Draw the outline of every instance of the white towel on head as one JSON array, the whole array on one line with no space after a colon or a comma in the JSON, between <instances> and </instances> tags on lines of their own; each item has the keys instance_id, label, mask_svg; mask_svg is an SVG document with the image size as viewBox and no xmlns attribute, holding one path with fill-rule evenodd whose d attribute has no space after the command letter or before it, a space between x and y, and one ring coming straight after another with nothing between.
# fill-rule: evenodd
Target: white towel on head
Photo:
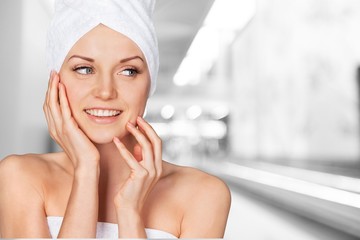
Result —
<instances>
[{"instance_id":1,"label":"white towel on head","mask_svg":"<svg viewBox=\"0 0 360 240\"><path fill-rule=\"evenodd\" d=\"M55 0L55 14L48 31L47 40L47 49L46 51L49 70L54 70L59 71L65 58L72 47L81 37L99 24L103 24L112 29L123 34L135 42L144 54L149 70L151 81L150 96L155 90L159 64L159 57L157 41L155 30L153 24L152 17L155 5L155 0Z\"/></svg>"}]
</instances>

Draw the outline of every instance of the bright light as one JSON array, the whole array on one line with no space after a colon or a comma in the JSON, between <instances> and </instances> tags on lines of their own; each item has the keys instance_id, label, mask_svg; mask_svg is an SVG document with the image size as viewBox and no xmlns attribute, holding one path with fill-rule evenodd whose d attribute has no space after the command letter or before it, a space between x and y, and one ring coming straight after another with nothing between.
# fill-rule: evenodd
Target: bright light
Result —
<instances>
[{"instance_id":1,"label":"bright light","mask_svg":"<svg viewBox=\"0 0 360 240\"><path fill-rule=\"evenodd\" d=\"M193 82L196 82L200 77L201 73L197 70L201 67L199 62L198 62L194 59L190 57L186 57L182 62L179 68L179 69L175 75L173 80L176 85L179 86L184 86Z\"/></svg>"},{"instance_id":2,"label":"bright light","mask_svg":"<svg viewBox=\"0 0 360 240\"><path fill-rule=\"evenodd\" d=\"M224 30L237 31L242 29L249 21L254 15L256 10L256 0L216 0L214 3L205 20L205 25L209 25L213 28L218 28L216 29Z\"/></svg>"},{"instance_id":3,"label":"bright light","mask_svg":"<svg viewBox=\"0 0 360 240\"><path fill-rule=\"evenodd\" d=\"M224 44L232 42L237 32L241 30L250 20L254 16L256 7L255 0L244 0L240 1L234 0L216 0L209 12L202 26L195 37L186 55L173 78L174 84L178 86L195 85L199 83L201 79L211 68L216 60L219 56L219 48L224 46Z\"/></svg>"},{"instance_id":4,"label":"bright light","mask_svg":"<svg viewBox=\"0 0 360 240\"><path fill-rule=\"evenodd\" d=\"M230 111L228 107L226 106L218 106L214 108L212 112L212 115L214 119L219 120L229 115L230 113Z\"/></svg>"},{"instance_id":5,"label":"bright light","mask_svg":"<svg viewBox=\"0 0 360 240\"><path fill-rule=\"evenodd\" d=\"M171 105L166 105L162 107L161 111L161 115L163 118L168 120L168 119L172 118L175 112L175 108Z\"/></svg>"},{"instance_id":6,"label":"bright light","mask_svg":"<svg viewBox=\"0 0 360 240\"><path fill-rule=\"evenodd\" d=\"M174 136L179 137L194 138L199 137L198 129L196 127L191 121L178 120L170 123L171 135Z\"/></svg>"},{"instance_id":7,"label":"bright light","mask_svg":"<svg viewBox=\"0 0 360 240\"><path fill-rule=\"evenodd\" d=\"M178 86L182 86L190 84L195 85L199 83L202 76L204 74L210 70L214 62L218 56L220 41L218 33L213 29L209 27L202 27L197 34L193 42L188 51L187 55L182 62L177 72L174 77L174 83Z\"/></svg>"},{"instance_id":8,"label":"bright light","mask_svg":"<svg viewBox=\"0 0 360 240\"><path fill-rule=\"evenodd\" d=\"M159 136L163 138L171 136L171 130L168 124L166 123L162 123L152 122L151 125Z\"/></svg>"},{"instance_id":9,"label":"bright light","mask_svg":"<svg viewBox=\"0 0 360 240\"><path fill-rule=\"evenodd\" d=\"M192 120L194 120L199 117L202 113L202 111L201 107L197 105L192 105L194 106L189 107L186 112L187 117Z\"/></svg>"},{"instance_id":10,"label":"bright light","mask_svg":"<svg viewBox=\"0 0 360 240\"><path fill-rule=\"evenodd\" d=\"M214 139L221 139L225 137L227 132L227 127L225 123L220 121L216 121L212 120L213 121L206 121L202 122L199 126L200 133L202 137Z\"/></svg>"}]
</instances>

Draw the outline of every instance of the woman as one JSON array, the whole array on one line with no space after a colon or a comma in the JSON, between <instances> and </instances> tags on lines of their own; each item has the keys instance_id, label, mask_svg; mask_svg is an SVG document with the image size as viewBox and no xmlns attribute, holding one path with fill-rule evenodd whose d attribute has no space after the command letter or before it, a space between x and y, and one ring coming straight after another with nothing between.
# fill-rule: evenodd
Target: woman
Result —
<instances>
[{"instance_id":1,"label":"woman","mask_svg":"<svg viewBox=\"0 0 360 240\"><path fill-rule=\"evenodd\" d=\"M56 12L48 36L48 59L50 67L56 70L51 72L44 108L50 134L61 147L63 152L43 154L12 155L0 162L0 237L5 238L75 237L88 238L100 237L129 238L219 238L223 236L230 204L230 195L227 186L220 180L198 170L174 165L162 160L161 140L149 124L142 118L148 97L154 91L158 65L158 53L154 29L151 20L154 2L149 0L108 0L96 1L72 0L58 0L56 4Z\"/></svg>"}]
</instances>

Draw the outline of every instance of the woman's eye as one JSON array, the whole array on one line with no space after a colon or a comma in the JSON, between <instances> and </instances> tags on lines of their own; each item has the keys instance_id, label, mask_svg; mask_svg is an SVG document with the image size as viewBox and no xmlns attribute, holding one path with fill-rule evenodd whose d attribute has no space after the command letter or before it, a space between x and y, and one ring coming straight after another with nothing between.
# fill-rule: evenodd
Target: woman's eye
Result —
<instances>
[{"instance_id":1,"label":"woman's eye","mask_svg":"<svg viewBox=\"0 0 360 240\"><path fill-rule=\"evenodd\" d=\"M81 66L82 67L78 67L73 70L80 74L84 75L91 74L93 73L93 69L91 67Z\"/></svg>"},{"instance_id":2,"label":"woman's eye","mask_svg":"<svg viewBox=\"0 0 360 240\"><path fill-rule=\"evenodd\" d=\"M134 76L139 72L135 69L130 68L128 69L122 70L119 74L127 76Z\"/></svg>"}]
</instances>

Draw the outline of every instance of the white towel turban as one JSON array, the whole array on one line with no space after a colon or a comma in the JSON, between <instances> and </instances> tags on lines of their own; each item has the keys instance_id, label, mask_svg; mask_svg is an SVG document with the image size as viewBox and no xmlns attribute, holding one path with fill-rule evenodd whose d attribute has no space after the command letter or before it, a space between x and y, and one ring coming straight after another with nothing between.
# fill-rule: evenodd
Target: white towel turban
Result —
<instances>
[{"instance_id":1,"label":"white towel turban","mask_svg":"<svg viewBox=\"0 0 360 240\"><path fill-rule=\"evenodd\" d=\"M50 26L47 38L47 47L46 51L49 70L54 70L59 71L65 58L72 47L82 36L101 23L114 30L125 35L137 44L145 56L149 71L151 80L150 95L155 91L159 64L159 58L157 40L152 18L155 5L155 0L56 0L55 5L55 14Z\"/></svg>"}]
</instances>

